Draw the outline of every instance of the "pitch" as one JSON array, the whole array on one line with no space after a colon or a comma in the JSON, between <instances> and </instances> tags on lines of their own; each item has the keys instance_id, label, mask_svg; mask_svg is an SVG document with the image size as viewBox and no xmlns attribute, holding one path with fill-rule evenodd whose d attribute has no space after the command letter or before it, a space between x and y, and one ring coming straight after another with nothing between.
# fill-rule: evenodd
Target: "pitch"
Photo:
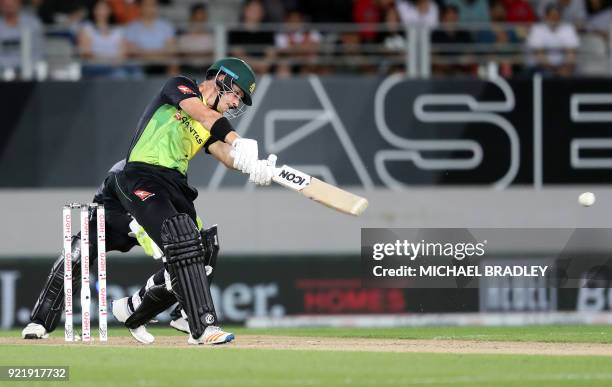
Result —
<instances>
[{"instance_id":1,"label":"pitch","mask_svg":"<svg viewBox=\"0 0 612 387\"><path fill-rule=\"evenodd\" d=\"M224 346L187 346L185 336L168 329L152 329L158 340L157 344L146 346L137 344L121 329L111 329L109 344L64 344L61 335L49 341L25 341L18 339L18 331L2 332L0 358L1 365L70 365L70 382L11 382L12 386L61 385L118 386L382 386L418 385L439 386L603 386L612 384L612 372L609 365L612 360L612 326L551 326L546 327L494 328L434 328L370 329L286 329L263 330L234 328L237 338L235 343Z\"/></svg>"}]
</instances>

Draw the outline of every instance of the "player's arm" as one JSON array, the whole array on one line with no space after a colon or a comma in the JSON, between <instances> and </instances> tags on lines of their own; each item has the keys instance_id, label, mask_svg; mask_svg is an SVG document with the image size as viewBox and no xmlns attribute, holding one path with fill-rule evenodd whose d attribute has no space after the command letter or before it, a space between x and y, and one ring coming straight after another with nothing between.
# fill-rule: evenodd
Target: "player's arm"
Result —
<instances>
[{"instance_id":1,"label":"player's arm","mask_svg":"<svg viewBox=\"0 0 612 387\"><path fill-rule=\"evenodd\" d=\"M176 76L167 81L163 88L162 93L167 102L185 111L189 116L198 121L205 127L210 129L211 133L216 139L227 143L231 145L240 137L234 130L232 126L227 119L221 113L206 106L198 96L198 86L191 80L182 76Z\"/></svg>"},{"instance_id":2,"label":"player's arm","mask_svg":"<svg viewBox=\"0 0 612 387\"><path fill-rule=\"evenodd\" d=\"M193 118L201 123L205 128L211 128L211 134L217 139L231 145L240 137L234 130L231 124L222 114L214 110L203 104L201 100L196 96L191 98L183 99L179 104L180 108Z\"/></svg>"},{"instance_id":3,"label":"player's arm","mask_svg":"<svg viewBox=\"0 0 612 387\"><path fill-rule=\"evenodd\" d=\"M253 165L251 170L249 173L249 180L257 185L270 185L274 172L274 164L267 160L257 160ZM236 169L234 166L235 161L233 156L234 154L232 146L226 143L219 141L215 141L208 145L207 146L207 152L229 169Z\"/></svg>"},{"instance_id":4,"label":"player's arm","mask_svg":"<svg viewBox=\"0 0 612 387\"><path fill-rule=\"evenodd\" d=\"M231 153L232 147L228 144L220 141L216 141L208 146L207 150L214 158L220 162L229 169L235 169L233 166L234 162L234 158L232 156L232 151Z\"/></svg>"},{"instance_id":5,"label":"player's arm","mask_svg":"<svg viewBox=\"0 0 612 387\"><path fill-rule=\"evenodd\" d=\"M183 100L180 103L181 109L208 128L210 128L211 137L229 146L222 148L223 152L218 152L221 160L224 164L229 161L230 156L225 153L231 153L232 167L244 173L251 173L255 167L258 156L258 146L257 141L251 139L241 138L234 130L228 119L215 110L211 109L205 105L197 97Z\"/></svg>"},{"instance_id":6,"label":"player's arm","mask_svg":"<svg viewBox=\"0 0 612 387\"><path fill-rule=\"evenodd\" d=\"M162 90L162 94L168 103L180 108L204 126L210 130L211 136L218 140L231 145L234 159L233 167L245 173L250 173L257 161L258 155L258 150L257 141L250 139L242 138L236 133L228 119L218 112L205 105L200 99L197 91L198 86L191 80L185 77L177 76L167 81Z\"/></svg>"}]
</instances>

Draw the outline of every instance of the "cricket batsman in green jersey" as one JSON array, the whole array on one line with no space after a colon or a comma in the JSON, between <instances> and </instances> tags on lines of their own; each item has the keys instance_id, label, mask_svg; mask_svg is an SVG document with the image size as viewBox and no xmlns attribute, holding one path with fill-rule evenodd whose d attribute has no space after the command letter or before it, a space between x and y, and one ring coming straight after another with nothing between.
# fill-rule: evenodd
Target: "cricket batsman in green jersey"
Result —
<instances>
[{"instance_id":1,"label":"cricket batsman in green jersey","mask_svg":"<svg viewBox=\"0 0 612 387\"><path fill-rule=\"evenodd\" d=\"M189 344L220 344L230 342L235 336L220 329L210 290L210 284L207 275L208 264L218 250L216 229L213 235L201 231L193 202L198 195L197 190L188 184L187 173L190 160L202 150L227 167L249 175L249 180L258 185L270 185L274 171L273 163L259 159L257 142L251 139L241 138L234 130L228 119L239 115L251 104L256 85L255 74L249 65L241 59L231 57L218 60L206 71L206 79L199 84L188 78L181 76L170 78L148 105L139 121L124 164L107 178L104 185L104 204L115 207L117 216L122 216L120 227L123 233L127 219L134 219L160 253L164 267L151 277L140 291L132 296L114 301L112 310L115 317L126 325L139 342L150 344L155 340L145 327L156 315L178 302L182 314L188 325ZM112 232L113 220L107 215L107 229ZM134 244L115 248L121 251L128 251ZM45 318L36 319L33 311L33 326ZM31 336L42 336L42 330Z\"/></svg>"}]
</instances>

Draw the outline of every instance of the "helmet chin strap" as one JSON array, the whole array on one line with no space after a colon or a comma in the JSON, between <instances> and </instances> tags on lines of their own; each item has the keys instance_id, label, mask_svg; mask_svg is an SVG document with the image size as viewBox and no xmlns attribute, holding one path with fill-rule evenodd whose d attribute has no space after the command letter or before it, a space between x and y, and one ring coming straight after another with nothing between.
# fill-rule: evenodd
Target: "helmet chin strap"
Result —
<instances>
[{"instance_id":1,"label":"helmet chin strap","mask_svg":"<svg viewBox=\"0 0 612 387\"><path fill-rule=\"evenodd\" d=\"M213 104L212 107L213 110L218 111L218 105L220 101L220 95L218 92L217 95Z\"/></svg>"}]
</instances>

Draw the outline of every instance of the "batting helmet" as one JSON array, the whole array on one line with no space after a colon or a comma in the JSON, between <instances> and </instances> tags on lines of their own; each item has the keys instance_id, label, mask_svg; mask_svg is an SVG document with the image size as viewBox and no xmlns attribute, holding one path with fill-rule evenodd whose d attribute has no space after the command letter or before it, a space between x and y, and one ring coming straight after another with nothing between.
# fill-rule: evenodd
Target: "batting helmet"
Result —
<instances>
[{"instance_id":1,"label":"batting helmet","mask_svg":"<svg viewBox=\"0 0 612 387\"><path fill-rule=\"evenodd\" d=\"M233 57L226 57L213 63L206 73L207 78L219 72L221 72L232 78L233 83L237 84L244 93L243 103L250 106L252 103L252 94L254 93L256 85L256 79L255 74L251 67L246 62L241 59Z\"/></svg>"}]
</instances>

